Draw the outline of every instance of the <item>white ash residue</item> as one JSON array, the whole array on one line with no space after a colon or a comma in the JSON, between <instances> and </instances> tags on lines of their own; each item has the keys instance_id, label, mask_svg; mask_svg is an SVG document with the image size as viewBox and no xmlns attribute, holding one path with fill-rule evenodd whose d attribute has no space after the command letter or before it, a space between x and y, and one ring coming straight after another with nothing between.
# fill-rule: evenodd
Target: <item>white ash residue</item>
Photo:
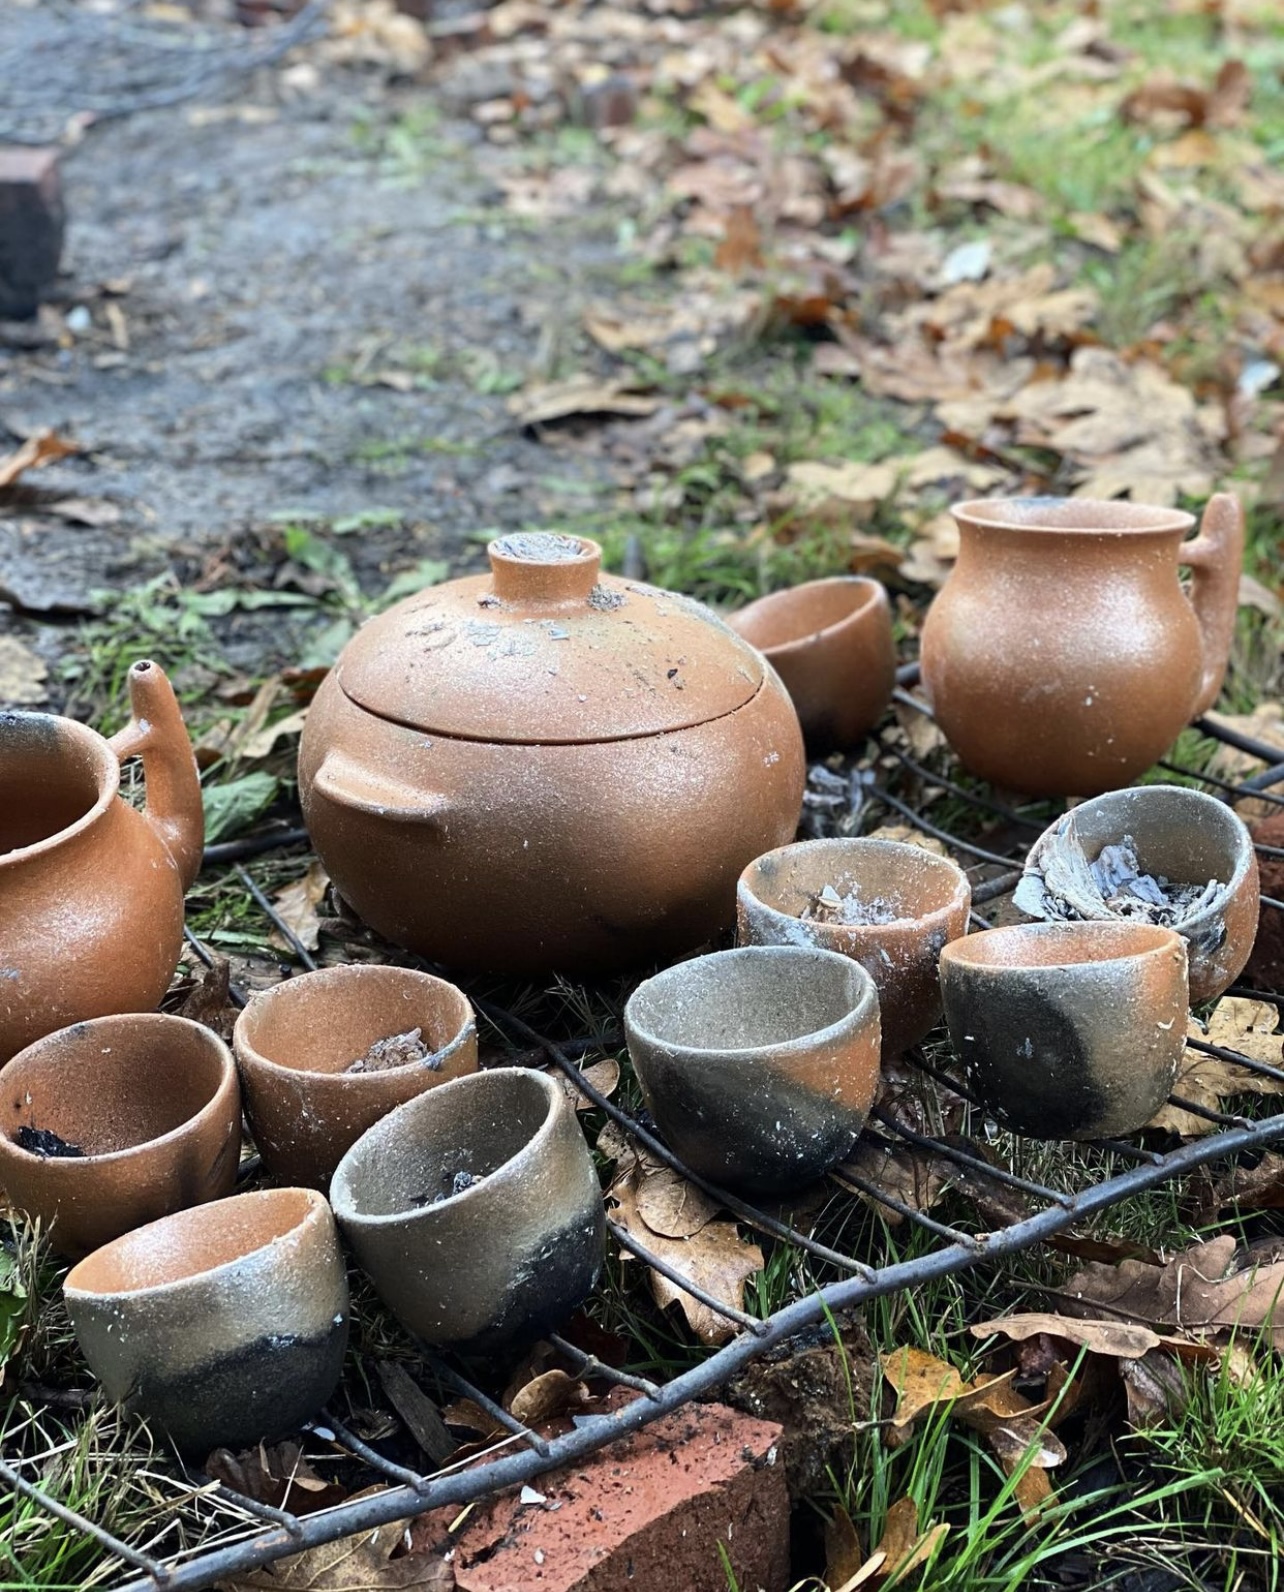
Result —
<instances>
[{"instance_id":1,"label":"white ash residue","mask_svg":"<svg viewBox=\"0 0 1284 1592\"><path fill-rule=\"evenodd\" d=\"M1164 876L1144 872L1133 836L1123 835L1118 842L1104 846L1097 858L1089 860L1073 827L1064 832L1045 835L1030 853L1025 874L1013 895L1016 906L1029 915L1043 919L1088 920L1125 919L1175 929L1215 904L1227 883L1213 878L1203 883L1173 881Z\"/></svg>"},{"instance_id":2,"label":"white ash residue","mask_svg":"<svg viewBox=\"0 0 1284 1592\"><path fill-rule=\"evenodd\" d=\"M582 559L586 552L586 545L580 538L564 534L547 532L516 532L497 539L493 546L499 555L511 559L546 564Z\"/></svg>"},{"instance_id":3,"label":"white ash residue","mask_svg":"<svg viewBox=\"0 0 1284 1592\"><path fill-rule=\"evenodd\" d=\"M799 916L804 921L826 922L849 926L873 926L890 924L900 920L901 914L895 902L882 896L862 897L858 889L854 887L842 894L831 884L826 884L819 892L812 894Z\"/></svg>"},{"instance_id":4,"label":"white ash residue","mask_svg":"<svg viewBox=\"0 0 1284 1592\"><path fill-rule=\"evenodd\" d=\"M407 1032L388 1036L375 1040L363 1055L355 1059L342 1070L349 1075L387 1071L414 1063L423 1063L434 1070L440 1067L441 1059L423 1039L421 1027Z\"/></svg>"}]
</instances>

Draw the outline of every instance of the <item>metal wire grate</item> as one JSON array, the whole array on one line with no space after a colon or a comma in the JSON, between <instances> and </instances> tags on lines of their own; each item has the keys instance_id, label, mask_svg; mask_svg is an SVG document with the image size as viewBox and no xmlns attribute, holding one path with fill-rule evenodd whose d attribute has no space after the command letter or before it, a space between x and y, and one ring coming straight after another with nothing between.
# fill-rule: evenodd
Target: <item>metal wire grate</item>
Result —
<instances>
[{"instance_id":1,"label":"metal wire grate","mask_svg":"<svg viewBox=\"0 0 1284 1592\"><path fill-rule=\"evenodd\" d=\"M709 1194L740 1223L770 1240L790 1244L838 1277L762 1319L717 1299L615 1222L608 1224L613 1241L730 1323L737 1333L726 1345L664 1385L615 1369L556 1334L550 1342L577 1376L627 1388L639 1396L610 1414L581 1417L565 1435L546 1438L518 1421L448 1361L432 1355L428 1362L441 1384L474 1401L507 1434L484 1455L422 1473L389 1460L328 1411L315 1428L387 1481L386 1489L301 1518L221 1486L210 1488L248 1520L237 1538L161 1562L62 1506L10 1464L0 1462L0 1478L73 1529L84 1532L129 1568L123 1592L203 1587L306 1549L443 1506L462 1506L577 1460L726 1383L758 1356L873 1299L1004 1257L1056 1236L1125 1198L1218 1160L1284 1140L1284 1113L1254 1120L1173 1097L1172 1103L1215 1124L1217 1132L1165 1153L1121 1140L1083 1147L1081 1187L1060 1190L992 1160L975 1141L920 1132L883 1105L874 1109L863 1141L885 1149L927 1153L956 1168L961 1184L1005 1190L1025 1203L1018 1219L973 1230L937 1219L845 1165L832 1174L833 1187L913 1225L930 1245L924 1254L879 1265L832 1246L788 1221L712 1185L684 1165L653 1132L597 1090L573 1059L589 1044L551 1041L517 1015L473 994L475 1008L516 1048L537 1048L635 1145ZM975 873L987 869L991 877L974 880L973 903L980 907L1008 893L1017 881L1021 839L1006 856L936 825L871 771L836 772L814 770L809 816L843 809L845 825L861 828L867 810L881 810L946 843ZM1228 799L1250 795L1284 811L1284 799L1268 789L1284 781L1278 750L1201 719L1201 732L1264 760L1269 768L1241 785L1165 762L1168 771L1203 783ZM1031 837L1045 826L979 790L964 786L897 749L899 764L920 787L933 788ZM315 962L238 861L241 883L305 968ZM1192 1048L1284 1085L1284 1071L1222 1046L1191 1040ZM970 1101L966 1086L919 1051L914 1057L925 1080ZM267 847L210 847L206 863L222 863ZM914 668L902 671L898 697L921 713L925 704L902 689L916 679ZM1240 988L1231 991L1284 1007L1284 998L1269 992ZM193 951L208 963L210 953L189 934ZM275 843L295 843L303 832L287 830ZM1284 910L1284 904L1267 897L1265 911ZM976 925L990 926L974 909Z\"/></svg>"}]
</instances>

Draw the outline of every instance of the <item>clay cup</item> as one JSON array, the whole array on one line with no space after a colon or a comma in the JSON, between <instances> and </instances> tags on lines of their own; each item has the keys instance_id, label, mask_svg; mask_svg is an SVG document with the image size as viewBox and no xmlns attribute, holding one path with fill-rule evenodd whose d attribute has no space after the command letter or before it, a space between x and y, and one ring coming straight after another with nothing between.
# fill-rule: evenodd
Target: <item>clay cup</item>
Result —
<instances>
[{"instance_id":1,"label":"clay cup","mask_svg":"<svg viewBox=\"0 0 1284 1592\"><path fill-rule=\"evenodd\" d=\"M237 1020L233 1038L251 1131L266 1170L280 1181L324 1189L346 1150L373 1124L400 1104L444 1082L477 1070L477 1034L471 1004L455 986L423 972L387 966L365 964L338 966L300 975L255 996ZM346 1072L377 1040L418 1030L429 1056L383 1070Z\"/></svg>"},{"instance_id":2,"label":"clay cup","mask_svg":"<svg viewBox=\"0 0 1284 1592\"><path fill-rule=\"evenodd\" d=\"M1186 943L1173 931L1140 922L1022 924L986 931L953 942L942 951L940 967L946 1021L972 1091L998 1122L1018 1134L1037 1139L1088 1139L1133 1133L1150 1120L1171 1091L1184 1048L1188 1007Z\"/></svg>"},{"instance_id":3,"label":"clay cup","mask_svg":"<svg viewBox=\"0 0 1284 1592\"><path fill-rule=\"evenodd\" d=\"M538 1337L571 1312L594 1285L602 1262L605 1226L602 1195L585 1140L561 1084L543 1073L519 1068L499 1068L456 1079L403 1104L364 1134L343 1157L332 1182L331 1199L341 1228L385 1303L412 1334L430 1343L486 1353Z\"/></svg>"},{"instance_id":4,"label":"clay cup","mask_svg":"<svg viewBox=\"0 0 1284 1592\"><path fill-rule=\"evenodd\" d=\"M204 1452L221 1445L236 1448L293 1432L327 1402L339 1380L347 1338L347 1282L332 1215L323 1197L311 1190L281 1189L243 1194L166 1217L99 1248L71 1270L65 1282L65 1301L83 1354L110 1398L156 1423L183 1450Z\"/></svg>"},{"instance_id":5,"label":"clay cup","mask_svg":"<svg viewBox=\"0 0 1284 1592\"><path fill-rule=\"evenodd\" d=\"M880 1033L878 996L871 977L859 963L831 951L804 946L752 946L710 954L677 964L640 985L624 1009L628 1049L648 1106L668 1144L692 1169L716 1184L757 1193L784 1193L811 1182L850 1153L863 1127L879 1082Z\"/></svg>"},{"instance_id":6,"label":"clay cup","mask_svg":"<svg viewBox=\"0 0 1284 1592\"><path fill-rule=\"evenodd\" d=\"M240 1096L232 1054L211 1030L193 1021L164 1014L130 1014L97 1018L57 1031L21 1051L4 1068L0 1093L0 1181L14 1205L51 1227L53 1247L73 1259L126 1232L174 1212L229 1194L234 1185L240 1145ZM40 1154L17 1143L21 1130L54 1136L82 1154Z\"/></svg>"},{"instance_id":7,"label":"clay cup","mask_svg":"<svg viewBox=\"0 0 1284 1592\"><path fill-rule=\"evenodd\" d=\"M943 946L967 933L972 890L964 873L952 862L919 846L878 839L827 839L793 844L765 854L743 871L737 888L739 944L812 946L854 958L870 973L878 992L884 1061L889 1060L923 1038L941 1016L937 963Z\"/></svg>"},{"instance_id":8,"label":"clay cup","mask_svg":"<svg viewBox=\"0 0 1284 1592\"><path fill-rule=\"evenodd\" d=\"M1252 837L1243 821L1222 801L1186 786L1150 785L1109 793L1081 803L1055 822L1033 845L1013 900L1028 915L1051 921L1135 921L1143 909L1133 891L1108 888L1104 897L1091 873L1107 847L1130 846L1144 875L1206 889L1196 902L1175 912L1164 910L1154 920L1177 931L1187 943L1191 1001L1197 1003L1220 995L1242 971L1252 953L1259 918L1259 875Z\"/></svg>"},{"instance_id":9,"label":"clay cup","mask_svg":"<svg viewBox=\"0 0 1284 1592\"><path fill-rule=\"evenodd\" d=\"M896 659L887 593L880 583L865 577L842 576L808 582L763 597L727 617L728 625L765 655L779 675L794 703L809 751L815 754L848 748L858 743L877 723L889 703L895 682Z\"/></svg>"}]
</instances>

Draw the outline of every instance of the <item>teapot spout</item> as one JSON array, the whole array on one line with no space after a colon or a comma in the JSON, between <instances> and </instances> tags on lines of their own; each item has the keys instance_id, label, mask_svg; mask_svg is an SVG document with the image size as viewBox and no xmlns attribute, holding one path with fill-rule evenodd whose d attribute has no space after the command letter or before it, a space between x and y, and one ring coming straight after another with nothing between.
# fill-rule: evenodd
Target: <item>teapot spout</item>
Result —
<instances>
[{"instance_id":1,"label":"teapot spout","mask_svg":"<svg viewBox=\"0 0 1284 1592\"><path fill-rule=\"evenodd\" d=\"M1190 714L1194 719L1212 707L1222 686L1234 633L1245 535L1244 514L1236 496L1223 492L1212 497L1207 504L1197 538L1180 546L1180 560L1193 570L1191 599L1201 629L1203 665L1199 692Z\"/></svg>"},{"instance_id":2,"label":"teapot spout","mask_svg":"<svg viewBox=\"0 0 1284 1592\"><path fill-rule=\"evenodd\" d=\"M131 722L108 742L120 761L137 754L143 758L146 793L145 818L172 859L186 892L198 873L203 855L204 823L199 777L188 733L174 691L163 670L149 659L133 663L128 674L132 714Z\"/></svg>"}]
</instances>

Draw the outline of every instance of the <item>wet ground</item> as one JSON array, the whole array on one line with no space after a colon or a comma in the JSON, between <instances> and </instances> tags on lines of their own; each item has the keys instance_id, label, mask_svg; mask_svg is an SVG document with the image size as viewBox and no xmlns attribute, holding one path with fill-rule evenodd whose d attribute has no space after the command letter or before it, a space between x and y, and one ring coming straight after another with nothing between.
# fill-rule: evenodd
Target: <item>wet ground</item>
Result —
<instances>
[{"instance_id":1,"label":"wet ground","mask_svg":"<svg viewBox=\"0 0 1284 1592\"><path fill-rule=\"evenodd\" d=\"M426 88L392 88L379 75L330 66L296 88L275 69L231 86L230 94L100 124L64 159L69 223L63 278L41 325L0 327L0 456L46 427L78 443L82 453L27 476L0 504L0 625L51 660L70 643L72 617L104 606L99 592L140 582L171 565L190 582L294 516L319 529L363 521L342 545L368 591L426 556L476 563L486 530L554 521L561 509L593 500L593 462L549 450L512 421L505 394L552 367L561 326L577 323L584 298L615 269L614 233L607 220L558 224L556 239L512 223L493 180L478 169L476 127L452 121ZM0 0L7 44L35 13Z\"/></svg>"}]
</instances>

